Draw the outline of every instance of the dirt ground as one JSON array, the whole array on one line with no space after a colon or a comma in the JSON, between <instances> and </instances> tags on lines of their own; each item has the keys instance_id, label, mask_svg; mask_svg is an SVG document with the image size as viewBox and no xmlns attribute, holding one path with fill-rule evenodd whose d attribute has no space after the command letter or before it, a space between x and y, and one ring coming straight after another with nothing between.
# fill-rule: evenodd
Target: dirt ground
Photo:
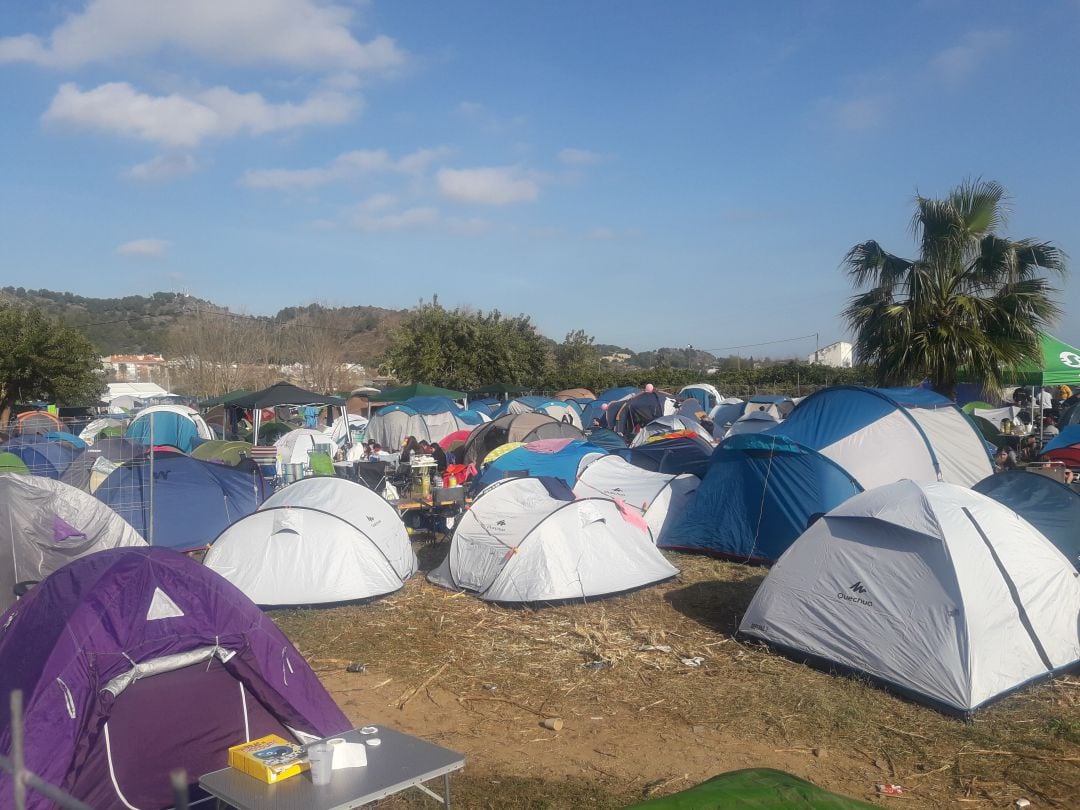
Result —
<instances>
[{"instance_id":1,"label":"dirt ground","mask_svg":"<svg viewBox=\"0 0 1080 810\"><path fill-rule=\"evenodd\" d=\"M965 723L895 697L858 680L819 672L732 637L740 617L766 571L696 556L668 554L683 574L668 583L610 599L530 610L497 607L432 586L417 575L397 594L365 604L318 610L281 611L273 613L354 724L384 723L466 754L466 769L452 779L457 806L472 808L526 808L617 807L690 787L718 773L746 767L774 766L851 797L908 808L1006 808L1023 796L1035 807L1080 808L1080 678L1066 676L1011 696ZM424 572L439 562L446 545L417 545ZM416 795L385 801L379 807L423 807L430 799ZM885 781L902 785L903 798L877 798L874 786ZM561 732L542 728L543 718L562 718ZM364 672L346 672L348 665L364 664Z\"/></svg>"}]
</instances>

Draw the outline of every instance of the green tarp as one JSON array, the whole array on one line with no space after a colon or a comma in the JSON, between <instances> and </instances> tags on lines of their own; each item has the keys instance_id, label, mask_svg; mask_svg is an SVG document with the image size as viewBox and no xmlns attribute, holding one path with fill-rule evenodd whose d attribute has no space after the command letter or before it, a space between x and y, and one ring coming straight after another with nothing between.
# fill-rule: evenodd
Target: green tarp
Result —
<instances>
[{"instance_id":1,"label":"green tarp","mask_svg":"<svg viewBox=\"0 0 1080 810\"><path fill-rule=\"evenodd\" d=\"M823 790L806 781L781 771L763 768L736 771L719 775L695 787L672 795L651 800L632 806L636 808L651 808L655 810L803 810L859 810L877 807L873 804L849 798Z\"/></svg>"},{"instance_id":2,"label":"green tarp","mask_svg":"<svg viewBox=\"0 0 1080 810\"><path fill-rule=\"evenodd\" d=\"M1080 350L1044 333L1041 339L1042 364L1040 368L1033 363L1023 364L1013 373L1006 372L1003 376L1003 382L1015 385L1032 386L1056 386L1065 384L1073 388L1080 386Z\"/></svg>"},{"instance_id":3,"label":"green tarp","mask_svg":"<svg viewBox=\"0 0 1080 810\"><path fill-rule=\"evenodd\" d=\"M369 401L378 403L401 402L416 397L440 396L452 399L463 399L466 393L423 384L414 384L408 386L386 390L380 393L369 395Z\"/></svg>"}]
</instances>

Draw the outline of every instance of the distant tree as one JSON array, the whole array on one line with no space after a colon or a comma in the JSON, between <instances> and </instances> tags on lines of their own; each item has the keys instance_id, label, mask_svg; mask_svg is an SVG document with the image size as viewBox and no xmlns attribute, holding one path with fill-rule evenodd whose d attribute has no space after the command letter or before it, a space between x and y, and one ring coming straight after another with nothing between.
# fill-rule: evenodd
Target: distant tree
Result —
<instances>
[{"instance_id":1,"label":"distant tree","mask_svg":"<svg viewBox=\"0 0 1080 810\"><path fill-rule=\"evenodd\" d=\"M19 401L42 400L64 405L97 403L105 387L99 357L90 341L80 332L46 316L39 309L0 304L0 425L6 425L13 405Z\"/></svg>"},{"instance_id":2,"label":"distant tree","mask_svg":"<svg viewBox=\"0 0 1080 810\"><path fill-rule=\"evenodd\" d=\"M445 309L434 300L417 306L392 334L382 370L403 382L418 382L464 390L498 382L523 385L543 379L548 366L549 342L536 331L527 315L508 317L495 310L489 313Z\"/></svg>"},{"instance_id":3,"label":"distant tree","mask_svg":"<svg viewBox=\"0 0 1080 810\"><path fill-rule=\"evenodd\" d=\"M842 315L854 333L857 361L875 365L879 385L909 384L928 376L935 390L953 400L960 368L992 388L1000 384L1004 370L1030 360L1039 361L1039 335L1061 312L1046 274L1062 277L1067 273L1065 253L1051 243L1030 239L1010 240L994 233L1005 225L1006 190L998 184L980 180L965 181L942 200L917 196L912 226L920 250L917 259L907 259L885 252L875 240L856 245L847 253L842 264L856 288L866 288L852 297Z\"/></svg>"},{"instance_id":4,"label":"distant tree","mask_svg":"<svg viewBox=\"0 0 1080 810\"><path fill-rule=\"evenodd\" d=\"M555 347L554 352L556 384L562 387L573 387L585 385L587 381L591 381L600 373L600 354L594 343L594 338L583 330L579 329L567 333L563 342Z\"/></svg>"}]
</instances>

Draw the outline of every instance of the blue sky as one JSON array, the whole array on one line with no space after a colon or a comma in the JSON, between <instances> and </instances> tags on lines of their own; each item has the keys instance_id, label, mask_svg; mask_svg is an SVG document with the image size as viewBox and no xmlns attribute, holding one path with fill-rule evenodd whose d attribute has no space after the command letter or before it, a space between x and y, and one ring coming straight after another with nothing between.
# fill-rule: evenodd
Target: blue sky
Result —
<instances>
[{"instance_id":1,"label":"blue sky","mask_svg":"<svg viewBox=\"0 0 1080 810\"><path fill-rule=\"evenodd\" d=\"M908 226L914 193L942 194L968 175L995 179L1011 191L1013 211L1006 234L1054 240L1080 262L1080 152L1077 148L1080 1L1039 2L646 2L440 3L326 0L96 0L73 2L11 1L0 16L0 92L5 101L0 137L0 283L109 296L175 289L254 314L310 302L406 307L437 292L442 303L528 314L554 339L581 327L600 340L641 349L689 344L710 350L819 333L822 344L844 336L838 313L850 291L837 265L849 246L872 237L901 255L913 252ZM1080 345L1080 284L1065 288L1061 338ZM813 350L811 338L742 352L778 356Z\"/></svg>"}]
</instances>

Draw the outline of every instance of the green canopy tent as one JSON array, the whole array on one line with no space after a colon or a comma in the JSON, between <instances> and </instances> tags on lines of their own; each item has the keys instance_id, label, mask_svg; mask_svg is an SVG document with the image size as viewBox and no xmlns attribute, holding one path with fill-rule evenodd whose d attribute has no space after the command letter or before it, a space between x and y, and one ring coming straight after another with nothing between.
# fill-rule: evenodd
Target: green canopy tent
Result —
<instances>
[{"instance_id":1,"label":"green canopy tent","mask_svg":"<svg viewBox=\"0 0 1080 810\"><path fill-rule=\"evenodd\" d=\"M671 795L647 801L632 807L656 810L727 810L731 808L750 810L859 810L878 806L863 801L852 799L821 789L806 781L784 772L766 768L755 768L721 774L693 788Z\"/></svg>"},{"instance_id":2,"label":"green canopy tent","mask_svg":"<svg viewBox=\"0 0 1080 810\"><path fill-rule=\"evenodd\" d=\"M253 410L254 414L252 435L258 437L252 440L256 444L263 440L263 435L259 430L261 422L261 412L263 408L273 408L284 405L300 406L335 407L341 409L341 418L347 418L345 411L345 400L339 397L321 394L303 389L290 383L283 381L270 386L265 389L235 398L229 403L234 406Z\"/></svg>"},{"instance_id":3,"label":"green canopy tent","mask_svg":"<svg viewBox=\"0 0 1080 810\"><path fill-rule=\"evenodd\" d=\"M507 399L505 398L516 397L531 392L533 389L523 386L504 384L499 383L481 387L470 391L468 395L472 398L478 398L493 397Z\"/></svg>"},{"instance_id":4,"label":"green canopy tent","mask_svg":"<svg viewBox=\"0 0 1080 810\"><path fill-rule=\"evenodd\" d=\"M424 384L417 383L407 386L385 390L380 393L370 395L369 401L381 403L401 402L416 397L446 397L453 400L466 398L465 392L452 390Z\"/></svg>"},{"instance_id":5,"label":"green canopy tent","mask_svg":"<svg viewBox=\"0 0 1080 810\"><path fill-rule=\"evenodd\" d=\"M250 393L249 389L238 389L233 391L213 397L198 403L199 410L207 410L216 406L230 404L235 400L240 398Z\"/></svg>"},{"instance_id":6,"label":"green canopy tent","mask_svg":"<svg viewBox=\"0 0 1080 810\"><path fill-rule=\"evenodd\" d=\"M211 412L220 406L221 428L221 434L224 438L228 433L227 424L230 408L234 401L251 393L248 389L238 389L233 391L210 398L198 404L199 410L203 412L204 416L209 424L212 416Z\"/></svg>"},{"instance_id":7,"label":"green canopy tent","mask_svg":"<svg viewBox=\"0 0 1080 810\"><path fill-rule=\"evenodd\" d=\"M1013 371L1003 374L1003 381L1022 386L1058 386L1064 384L1072 388L1080 387L1080 350L1056 338L1044 333L1041 337L1041 363L1037 364L1032 362L1022 364Z\"/></svg>"}]
</instances>

